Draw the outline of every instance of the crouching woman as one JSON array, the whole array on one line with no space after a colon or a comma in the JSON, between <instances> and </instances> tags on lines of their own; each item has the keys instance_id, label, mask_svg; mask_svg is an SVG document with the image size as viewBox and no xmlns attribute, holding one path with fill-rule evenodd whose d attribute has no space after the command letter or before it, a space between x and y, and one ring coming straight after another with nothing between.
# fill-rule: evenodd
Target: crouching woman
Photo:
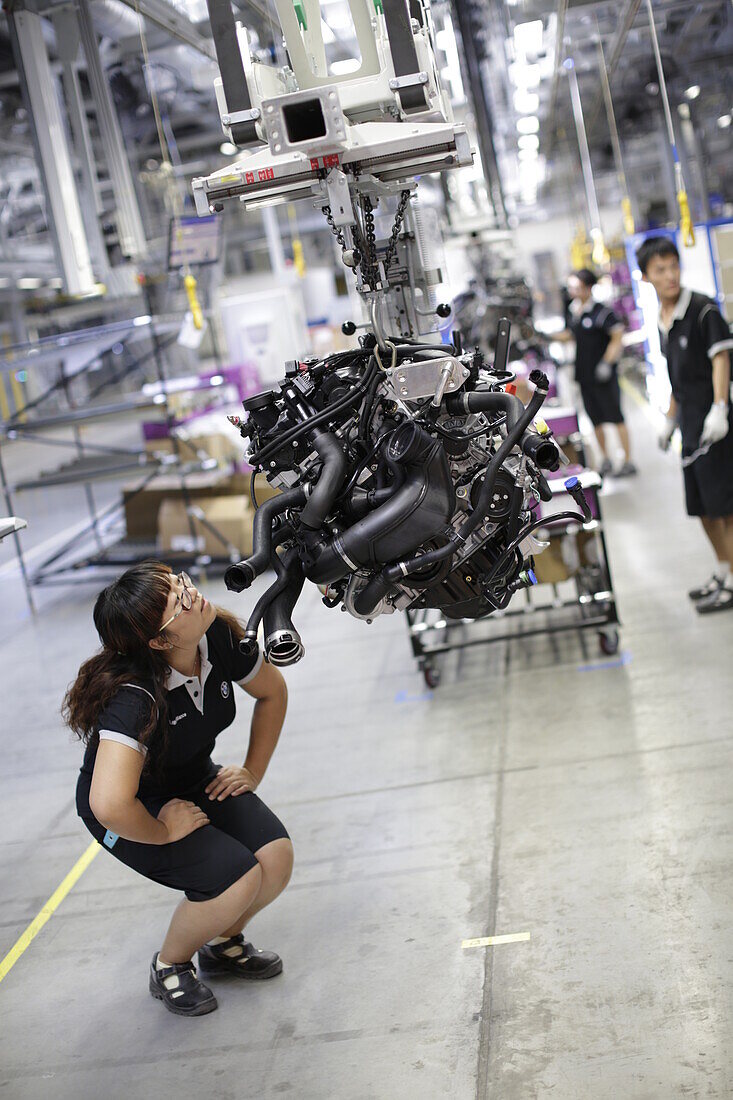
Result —
<instances>
[{"instance_id":1,"label":"crouching woman","mask_svg":"<svg viewBox=\"0 0 733 1100\"><path fill-rule=\"evenodd\" d=\"M149 992L176 1015L203 1015L217 1008L215 994L198 978L192 957L198 951L198 969L205 978L231 974L243 980L265 980L281 972L283 963L276 953L256 950L242 935L247 922L284 890L292 871L293 849L285 827L254 792L272 757L286 713L287 693L281 673L258 657L244 656L237 647L244 630L232 615L208 602L185 573L175 575L160 562L146 562L129 569L98 595L93 619L104 648L83 664L64 701L64 718L87 746L77 786L77 809L85 825L108 853L147 878L184 893L150 969ZM255 698L248 751L242 767L220 767L211 760L217 736L235 720L234 684Z\"/></svg>"}]
</instances>

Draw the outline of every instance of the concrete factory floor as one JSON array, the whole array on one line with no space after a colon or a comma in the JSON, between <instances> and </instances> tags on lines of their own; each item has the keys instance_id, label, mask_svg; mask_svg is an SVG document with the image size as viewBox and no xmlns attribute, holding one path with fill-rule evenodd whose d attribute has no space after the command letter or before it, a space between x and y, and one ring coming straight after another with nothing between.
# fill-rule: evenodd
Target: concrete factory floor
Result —
<instances>
[{"instance_id":1,"label":"concrete factory floor","mask_svg":"<svg viewBox=\"0 0 733 1100\"><path fill-rule=\"evenodd\" d=\"M371 627L324 608L311 586L294 616L308 649L304 662L287 672L291 700L287 727L260 793L284 820L296 845L296 867L291 887L250 929L255 943L283 954L285 974L253 988L217 982L218 1012L195 1021L173 1017L147 994L147 969L176 900L174 893L146 882L101 851L0 985L0 1095L11 1100L147 1100L151 1097L322 1100L468 1100L475 1097L499 1100L669 1100L673 1097L730 1097L733 1093L732 1014L733 896L732 802L733 614L701 620L684 593L708 574L712 560L696 524L683 516L679 460L656 453L648 420L631 408L641 474L636 481L610 482L603 500L609 547L623 623L622 658L599 658L595 635L543 637L470 650L444 659L442 687L430 694L415 669L402 617L381 618ZM64 688L94 646L91 587L38 591L39 615L28 617L7 541L0 562L3 769L0 805L0 959L6 954L90 843L72 805L80 748L62 727L58 710ZM241 761L248 729L249 700L242 695L239 720L220 740L219 760ZM81 518L82 489L59 515L51 493L44 494L45 521L69 526ZM530 933L531 939L463 950L465 938ZM232 598L217 580L206 593L244 614L254 600ZM39 499L21 501L32 526Z\"/></svg>"}]
</instances>

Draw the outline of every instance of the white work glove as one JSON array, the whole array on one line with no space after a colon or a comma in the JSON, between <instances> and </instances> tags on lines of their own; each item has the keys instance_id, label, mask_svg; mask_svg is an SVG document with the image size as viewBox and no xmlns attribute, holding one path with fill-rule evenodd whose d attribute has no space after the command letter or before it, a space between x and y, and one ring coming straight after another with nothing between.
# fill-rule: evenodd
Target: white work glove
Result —
<instances>
[{"instance_id":1,"label":"white work glove","mask_svg":"<svg viewBox=\"0 0 733 1100\"><path fill-rule=\"evenodd\" d=\"M699 446L711 445L720 441L728 434L729 426L727 405L725 401L720 401L712 405L704 420Z\"/></svg>"},{"instance_id":2,"label":"white work glove","mask_svg":"<svg viewBox=\"0 0 733 1100\"><path fill-rule=\"evenodd\" d=\"M598 383L607 383L612 379L613 373L613 366L603 358L597 365L595 369L595 381Z\"/></svg>"},{"instance_id":3,"label":"white work glove","mask_svg":"<svg viewBox=\"0 0 733 1100\"><path fill-rule=\"evenodd\" d=\"M665 416L664 424L660 430L657 438L660 449L666 452L669 448L672 436L677 427L677 421L673 418Z\"/></svg>"}]
</instances>

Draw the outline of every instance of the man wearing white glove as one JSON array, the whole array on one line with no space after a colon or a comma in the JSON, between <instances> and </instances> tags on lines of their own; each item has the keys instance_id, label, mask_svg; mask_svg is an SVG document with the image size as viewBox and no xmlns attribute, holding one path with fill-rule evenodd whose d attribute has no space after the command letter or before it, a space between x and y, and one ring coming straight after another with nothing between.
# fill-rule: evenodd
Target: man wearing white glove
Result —
<instances>
[{"instance_id":1,"label":"man wearing white glove","mask_svg":"<svg viewBox=\"0 0 733 1100\"><path fill-rule=\"evenodd\" d=\"M664 425L659 434L659 445L666 451L676 426L680 428L682 439L683 470L687 513L699 517L718 560L712 577L688 593L700 614L708 614L733 608L733 435L730 431L730 352L733 347L733 336L716 303L705 296L681 287L679 254L672 240L665 236L647 238L636 255L644 279L653 285L660 303L659 326L662 349L666 356L672 395Z\"/></svg>"}]
</instances>

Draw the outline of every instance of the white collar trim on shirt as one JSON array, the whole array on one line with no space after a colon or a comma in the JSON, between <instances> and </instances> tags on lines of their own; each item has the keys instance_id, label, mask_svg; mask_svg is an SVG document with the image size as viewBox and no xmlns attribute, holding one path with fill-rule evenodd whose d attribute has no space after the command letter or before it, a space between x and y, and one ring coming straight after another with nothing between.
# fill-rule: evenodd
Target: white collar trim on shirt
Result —
<instances>
[{"instance_id":1,"label":"white collar trim on shirt","mask_svg":"<svg viewBox=\"0 0 733 1100\"><path fill-rule=\"evenodd\" d=\"M658 325L662 332L667 334L675 322L684 318L691 301L691 291L687 288L682 287L681 291L668 326L663 323L662 316L662 308L660 303L658 318Z\"/></svg>"},{"instance_id":2,"label":"white collar trim on shirt","mask_svg":"<svg viewBox=\"0 0 733 1100\"><path fill-rule=\"evenodd\" d=\"M569 309L575 318L579 317L584 313L590 312L596 304L596 299L591 295L584 304L580 299L573 299L570 303Z\"/></svg>"},{"instance_id":3,"label":"white collar trim on shirt","mask_svg":"<svg viewBox=\"0 0 733 1100\"><path fill-rule=\"evenodd\" d=\"M168 674L166 684L167 691L171 691L181 686L185 685L190 696L200 713L203 713L204 687L209 674L212 669L212 665L208 658L208 640L205 634L198 644L201 661L200 677L190 677L171 667ZM198 691L198 697L194 697L194 691Z\"/></svg>"}]
</instances>

